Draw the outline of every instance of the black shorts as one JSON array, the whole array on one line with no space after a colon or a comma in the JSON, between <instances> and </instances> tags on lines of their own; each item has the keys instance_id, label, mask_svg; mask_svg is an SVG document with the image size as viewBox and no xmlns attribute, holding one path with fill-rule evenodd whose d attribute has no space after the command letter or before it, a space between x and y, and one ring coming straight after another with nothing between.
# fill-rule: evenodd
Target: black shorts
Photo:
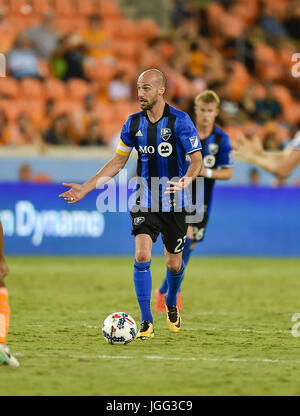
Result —
<instances>
[{"instance_id":1,"label":"black shorts","mask_svg":"<svg viewBox=\"0 0 300 416\"><path fill-rule=\"evenodd\" d=\"M193 228L193 242L199 242L204 240L204 238L208 221L209 217L205 212L203 219L198 223L193 223L187 224Z\"/></svg>"},{"instance_id":2,"label":"black shorts","mask_svg":"<svg viewBox=\"0 0 300 416\"><path fill-rule=\"evenodd\" d=\"M135 212L130 212L132 219L132 235L146 234L150 236L153 242L156 242L158 236L161 232L163 242L168 252L173 254L177 254L183 251L186 238L188 224L186 222L186 212L148 212L139 211Z\"/></svg>"}]
</instances>

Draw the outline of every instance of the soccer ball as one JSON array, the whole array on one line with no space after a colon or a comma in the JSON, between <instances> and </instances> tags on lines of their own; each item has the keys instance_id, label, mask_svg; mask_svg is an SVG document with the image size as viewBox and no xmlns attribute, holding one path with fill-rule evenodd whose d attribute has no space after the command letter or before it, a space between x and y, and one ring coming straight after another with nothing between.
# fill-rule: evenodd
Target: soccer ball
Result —
<instances>
[{"instance_id":1,"label":"soccer ball","mask_svg":"<svg viewBox=\"0 0 300 416\"><path fill-rule=\"evenodd\" d=\"M102 328L102 333L105 339L109 344L116 345L124 345L128 344L133 341L136 335L137 331L136 323L132 317L128 314L124 312L116 312L111 314L104 320Z\"/></svg>"}]
</instances>

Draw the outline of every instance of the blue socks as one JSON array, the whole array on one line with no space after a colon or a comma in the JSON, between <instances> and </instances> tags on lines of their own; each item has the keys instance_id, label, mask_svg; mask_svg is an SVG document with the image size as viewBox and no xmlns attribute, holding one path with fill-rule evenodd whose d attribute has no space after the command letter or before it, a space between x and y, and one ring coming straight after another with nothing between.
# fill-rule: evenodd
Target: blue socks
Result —
<instances>
[{"instance_id":1,"label":"blue socks","mask_svg":"<svg viewBox=\"0 0 300 416\"><path fill-rule=\"evenodd\" d=\"M193 239L189 238L187 238L185 244L184 248L183 253L182 259L184 264L187 265L188 262L192 251L190 248L192 243L193 243Z\"/></svg>"},{"instance_id":2,"label":"blue socks","mask_svg":"<svg viewBox=\"0 0 300 416\"><path fill-rule=\"evenodd\" d=\"M193 241L193 239L189 238L187 238L185 244L183 252L182 260L186 268L186 266L188 262L192 251L190 248L191 245ZM167 274L159 290L161 294L163 294L167 293L168 289L168 287ZM181 290L179 287L179 291Z\"/></svg>"},{"instance_id":3,"label":"blue socks","mask_svg":"<svg viewBox=\"0 0 300 416\"><path fill-rule=\"evenodd\" d=\"M184 277L184 273L185 267L184 263L182 263L182 266L179 272L176 273L172 273L168 268L167 271L166 277L168 286L168 291L165 300L167 306L172 306L177 304L177 293L180 287L182 281Z\"/></svg>"},{"instance_id":4,"label":"blue socks","mask_svg":"<svg viewBox=\"0 0 300 416\"><path fill-rule=\"evenodd\" d=\"M141 322L147 320L153 323L153 318L151 312L150 304L152 287L152 280L151 273L150 269L151 261L143 263L140 263L135 260L134 265L134 281L136 293L141 312Z\"/></svg>"}]
</instances>

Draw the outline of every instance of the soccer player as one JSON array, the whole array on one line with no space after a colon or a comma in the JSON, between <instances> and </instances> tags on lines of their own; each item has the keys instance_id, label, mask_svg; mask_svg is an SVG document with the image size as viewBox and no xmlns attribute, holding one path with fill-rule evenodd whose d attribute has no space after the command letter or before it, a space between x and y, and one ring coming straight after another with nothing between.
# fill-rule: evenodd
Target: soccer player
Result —
<instances>
[{"instance_id":1,"label":"soccer player","mask_svg":"<svg viewBox=\"0 0 300 416\"><path fill-rule=\"evenodd\" d=\"M244 161L254 164L263 169L275 175L280 179L286 179L300 163L300 130L285 151L282 151L273 153L264 151L261 140L256 135L251 139L241 136L234 147L235 153L235 157Z\"/></svg>"},{"instance_id":2,"label":"soccer player","mask_svg":"<svg viewBox=\"0 0 300 416\"><path fill-rule=\"evenodd\" d=\"M6 339L8 334L9 326L10 312L10 308L8 302L8 291L4 283L4 279L9 272L5 257L4 250L4 238L2 224L0 220L0 364L6 364L15 367L19 366L18 362L12 355L6 343Z\"/></svg>"},{"instance_id":3,"label":"soccer player","mask_svg":"<svg viewBox=\"0 0 300 416\"><path fill-rule=\"evenodd\" d=\"M89 192L100 186L119 173L126 163L134 147L138 153L137 173L140 193L135 204L131 209L132 225L132 233L135 237L135 256L133 276L137 298L141 312L141 326L136 339L150 339L154 335L153 318L150 306L152 282L150 269L152 246L161 232L164 242L168 284L168 293L166 300L167 323L171 332L179 332L181 325L181 319L177 304L177 292L183 278L185 265L182 261L182 252L186 236L187 226L185 219L185 211L174 209L177 191L181 196L183 190L187 188L198 175L202 166L201 144L195 127L189 116L185 113L172 107L165 102L164 95L166 88L166 80L162 72L156 69L149 69L140 75L137 82L138 95L142 111L130 116L122 128L121 137L115 156L93 177L81 185L72 183L63 185L72 189L59 195L72 204L79 201ZM167 178L163 186L155 190L153 184L152 178L160 179ZM185 159L188 153L191 161L187 171L184 176Z\"/></svg>"},{"instance_id":4,"label":"soccer player","mask_svg":"<svg viewBox=\"0 0 300 416\"><path fill-rule=\"evenodd\" d=\"M215 121L219 113L220 100L217 94L211 90L206 90L195 97L194 104L196 119L196 126L202 145L203 166L199 175L204 177L204 217L198 222L188 226L187 237L183 253L183 262L187 265L192 251L197 243L203 241L207 225L210 215L214 185L216 179L230 180L233 172L230 154L232 150L229 137L226 133L216 126ZM165 296L168 290L168 282L166 276L161 286L155 293L156 296L155 311L159 312L163 311L164 302ZM192 188L193 194L193 203L196 203L197 182L193 182ZM180 295L180 291L178 294L178 301L179 309L182 309Z\"/></svg>"}]
</instances>

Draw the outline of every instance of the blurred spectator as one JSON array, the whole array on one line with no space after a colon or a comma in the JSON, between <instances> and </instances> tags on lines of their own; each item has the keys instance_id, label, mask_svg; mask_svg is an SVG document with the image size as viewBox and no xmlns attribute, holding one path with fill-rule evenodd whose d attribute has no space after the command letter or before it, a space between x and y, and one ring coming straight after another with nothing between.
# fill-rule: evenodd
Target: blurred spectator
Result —
<instances>
[{"instance_id":1,"label":"blurred spectator","mask_svg":"<svg viewBox=\"0 0 300 416\"><path fill-rule=\"evenodd\" d=\"M278 151L283 149L283 147L281 143L279 141L277 137L276 132L272 131L270 132L268 132L265 137L263 142L264 148L264 150L269 151Z\"/></svg>"},{"instance_id":2,"label":"blurred spectator","mask_svg":"<svg viewBox=\"0 0 300 416\"><path fill-rule=\"evenodd\" d=\"M257 120L261 122L264 122L278 118L278 116L282 114L282 109L280 104L276 98L274 94L274 90L273 89L272 84L267 84L266 89L266 94L265 98L256 101L256 112Z\"/></svg>"},{"instance_id":3,"label":"blurred spectator","mask_svg":"<svg viewBox=\"0 0 300 416\"><path fill-rule=\"evenodd\" d=\"M37 26L32 27L27 30L27 34L32 43L32 46L38 56L47 60L50 58L57 48L60 35L55 29L54 23L55 17L53 11L49 10L44 13L42 19L41 24Z\"/></svg>"},{"instance_id":4,"label":"blurred spectator","mask_svg":"<svg viewBox=\"0 0 300 416\"><path fill-rule=\"evenodd\" d=\"M3 109L0 109L0 144L5 144L7 143L9 139L9 135L8 120L6 115Z\"/></svg>"},{"instance_id":5,"label":"blurred spectator","mask_svg":"<svg viewBox=\"0 0 300 416\"><path fill-rule=\"evenodd\" d=\"M111 40L109 34L104 27L101 16L97 14L92 14L88 20L88 27L81 32L81 36L86 46L87 50L87 55L96 59L103 58L112 58L113 52L111 46Z\"/></svg>"},{"instance_id":6,"label":"blurred spectator","mask_svg":"<svg viewBox=\"0 0 300 416\"><path fill-rule=\"evenodd\" d=\"M84 70L84 62L86 51L83 41L81 37L77 35L66 35L60 39L58 48L53 55L51 59L51 66L53 74L58 78L62 79L63 81L67 81L73 78L78 78L82 79L87 80Z\"/></svg>"},{"instance_id":7,"label":"blurred spectator","mask_svg":"<svg viewBox=\"0 0 300 416\"><path fill-rule=\"evenodd\" d=\"M182 24L183 21L189 17L190 17L191 11L190 13L189 7L186 1L180 0L173 0L173 2L172 23L174 27L177 27Z\"/></svg>"},{"instance_id":8,"label":"blurred spectator","mask_svg":"<svg viewBox=\"0 0 300 416\"><path fill-rule=\"evenodd\" d=\"M249 184L253 186L255 186L260 185L261 181L259 171L255 168L251 168L249 174Z\"/></svg>"},{"instance_id":9,"label":"blurred spectator","mask_svg":"<svg viewBox=\"0 0 300 416\"><path fill-rule=\"evenodd\" d=\"M101 146L105 145L105 143L102 134L100 122L98 119L95 119L91 121L87 127L85 136L84 137L79 143L80 146Z\"/></svg>"},{"instance_id":10,"label":"blurred spectator","mask_svg":"<svg viewBox=\"0 0 300 416\"><path fill-rule=\"evenodd\" d=\"M11 76L18 80L20 80L26 77L31 77L35 78L42 79L39 68L39 62L38 57L36 53L32 48L31 42L26 33L19 33L16 40L14 47L10 53L8 59L7 65Z\"/></svg>"},{"instance_id":11,"label":"blurred spectator","mask_svg":"<svg viewBox=\"0 0 300 416\"><path fill-rule=\"evenodd\" d=\"M83 105L74 113L73 122L73 126L75 133L77 139L75 140L79 141L84 139L87 133L87 129L93 119L97 118L96 102L96 98L93 94L88 94L84 99Z\"/></svg>"},{"instance_id":12,"label":"blurred spectator","mask_svg":"<svg viewBox=\"0 0 300 416\"><path fill-rule=\"evenodd\" d=\"M70 131L70 122L69 118L67 114L59 114L53 121L50 127L45 131L43 136L45 143L53 145L71 145L72 143Z\"/></svg>"},{"instance_id":13,"label":"blurred spectator","mask_svg":"<svg viewBox=\"0 0 300 416\"><path fill-rule=\"evenodd\" d=\"M44 111L41 118L40 123L40 127L43 131L44 130L49 127L49 126L52 122L55 116L55 107L56 103L54 99L50 98L46 100L44 107Z\"/></svg>"},{"instance_id":14,"label":"blurred spectator","mask_svg":"<svg viewBox=\"0 0 300 416\"><path fill-rule=\"evenodd\" d=\"M24 164L19 167L18 174L18 179L20 182L35 183L51 183L52 179L48 174L44 173L34 174L30 165L28 164Z\"/></svg>"},{"instance_id":15,"label":"blurred spectator","mask_svg":"<svg viewBox=\"0 0 300 416\"><path fill-rule=\"evenodd\" d=\"M239 104L240 110L246 114L246 116L251 117L249 118L254 119L256 116L256 108L257 106L255 94L255 90L254 85L249 85L245 90L242 100Z\"/></svg>"},{"instance_id":16,"label":"blurred spectator","mask_svg":"<svg viewBox=\"0 0 300 416\"><path fill-rule=\"evenodd\" d=\"M131 87L130 78L126 72L124 71L120 71L115 75L113 79L110 83L108 89L108 94L109 98L113 101L122 99L126 100L130 100L130 99L132 95Z\"/></svg>"},{"instance_id":17,"label":"blurred spectator","mask_svg":"<svg viewBox=\"0 0 300 416\"><path fill-rule=\"evenodd\" d=\"M262 14L259 20L260 27L262 28L268 40L274 40L274 38L286 37L289 35L288 34L285 28L281 23L277 17L276 14L276 8L272 8L271 3L264 5L264 6Z\"/></svg>"},{"instance_id":18,"label":"blurred spectator","mask_svg":"<svg viewBox=\"0 0 300 416\"><path fill-rule=\"evenodd\" d=\"M286 12L286 14L285 27L290 37L294 38L295 39L300 40L300 14L299 1L297 0L290 0L287 5ZM297 9L298 7L298 14L294 14Z\"/></svg>"},{"instance_id":19,"label":"blurred spectator","mask_svg":"<svg viewBox=\"0 0 300 416\"><path fill-rule=\"evenodd\" d=\"M39 133L35 128L29 116L25 113L20 113L17 119L17 121L10 129L9 135L6 141L6 144L12 146L17 146L33 144L41 144L41 137Z\"/></svg>"}]
</instances>

